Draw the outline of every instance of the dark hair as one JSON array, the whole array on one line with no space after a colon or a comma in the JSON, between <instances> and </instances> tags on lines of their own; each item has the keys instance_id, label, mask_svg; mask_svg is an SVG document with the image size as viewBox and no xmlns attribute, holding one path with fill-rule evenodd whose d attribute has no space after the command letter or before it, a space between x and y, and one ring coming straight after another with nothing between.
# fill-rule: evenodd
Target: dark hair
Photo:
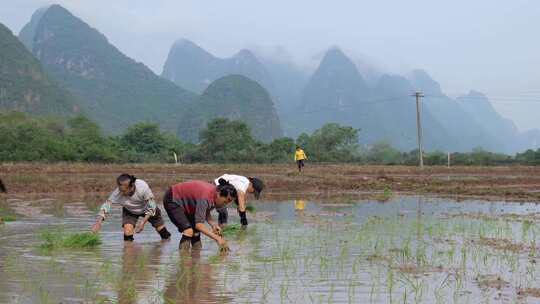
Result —
<instances>
[{"instance_id":1,"label":"dark hair","mask_svg":"<svg viewBox=\"0 0 540 304\"><path fill-rule=\"evenodd\" d=\"M261 193L265 186L262 180L258 178L254 177L248 177L249 180L254 190L254 195L256 199L259 199Z\"/></svg>"},{"instance_id":2,"label":"dark hair","mask_svg":"<svg viewBox=\"0 0 540 304\"><path fill-rule=\"evenodd\" d=\"M233 198L237 198L237 192L234 186L229 183L229 182L222 178L221 177L218 181L219 185L216 186L217 190L217 191L221 197L225 197L229 196Z\"/></svg>"},{"instance_id":3,"label":"dark hair","mask_svg":"<svg viewBox=\"0 0 540 304\"><path fill-rule=\"evenodd\" d=\"M119 175L116 180L118 185L122 184L121 183L129 180L129 185L130 187L134 185L136 179L137 179L134 175L126 174L128 173L124 173L120 175Z\"/></svg>"}]
</instances>

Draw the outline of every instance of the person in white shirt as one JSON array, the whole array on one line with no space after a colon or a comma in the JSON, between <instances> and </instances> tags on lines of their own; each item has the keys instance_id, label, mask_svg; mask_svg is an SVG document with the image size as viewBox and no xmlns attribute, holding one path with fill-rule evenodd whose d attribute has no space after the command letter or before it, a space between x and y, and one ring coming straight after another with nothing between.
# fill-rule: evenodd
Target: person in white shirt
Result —
<instances>
[{"instance_id":1,"label":"person in white shirt","mask_svg":"<svg viewBox=\"0 0 540 304\"><path fill-rule=\"evenodd\" d=\"M163 240L169 239L171 235L166 228L161 214L161 210L156 205L153 193L147 183L143 180L129 174L121 174L117 179L117 187L110 195L100 208L96 222L92 227L92 232L97 233L101 228L102 223L111 211L112 204L118 204L122 206L122 225L124 232L124 241L133 241L133 235L140 232L144 229L144 225L149 221ZM137 224L139 217L144 218Z\"/></svg>"},{"instance_id":2,"label":"person in white shirt","mask_svg":"<svg viewBox=\"0 0 540 304\"><path fill-rule=\"evenodd\" d=\"M237 199L235 202L237 205L241 223L244 227L248 225L246 214L246 197L247 193L253 193L255 198L258 199L260 196L260 194L264 188L264 183L259 179L255 177L247 177L239 175L225 174L215 179L214 183L218 185L219 179L223 179L229 183L234 186L237 191ZM215 210L219 213L218 222L221 225L225 225L228 221L228 213L227 208L219 208Z\"/></svg>"}]
</instances>

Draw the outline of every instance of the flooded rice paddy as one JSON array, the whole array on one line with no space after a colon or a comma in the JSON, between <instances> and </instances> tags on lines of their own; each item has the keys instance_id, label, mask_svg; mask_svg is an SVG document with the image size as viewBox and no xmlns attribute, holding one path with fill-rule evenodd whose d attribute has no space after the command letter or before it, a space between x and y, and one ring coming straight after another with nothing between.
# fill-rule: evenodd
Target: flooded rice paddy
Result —
<instances>
[{"instance_id":1,"label":"flooded rice paddy","mask_svg":"<svg viewBox=\"0 0 540 304\"><path fill-rule=\"evenodd\" d=\"M447 199L407 196L393 198L386 202L343 200L336 203L295 200L277 202L259 201L254 204L256 212L248 215L250 223L247 229L228 239L231 252L227 255L219 255L215 242L203 237L203 251L182 255L178 251L179 235L166 217L169 230L175 232L171 241L162 242L149 224L131 245L123 242L120 210L115 210L113 217L105 222L101 234L103 243L95 249L68 249L49 251L40 250L40 233L52 229L76 232L88 231L95 218L95 205L82 202L59 202L52 199L29 201L11 199L0 202L2 212L16 215L16 220L0 225L0 303L536 303L540 301L539 258L540 208L537 204L470 201L455 202ZM235 212L231 210L231 222L239 222Z\"/></svg>"}]
</instances>

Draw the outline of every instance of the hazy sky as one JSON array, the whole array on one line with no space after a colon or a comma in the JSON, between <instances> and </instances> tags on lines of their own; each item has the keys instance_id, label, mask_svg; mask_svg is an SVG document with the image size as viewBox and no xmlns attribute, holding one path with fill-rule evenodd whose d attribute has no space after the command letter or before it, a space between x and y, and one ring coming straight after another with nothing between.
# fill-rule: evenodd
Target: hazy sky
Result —
<instances>
[{"instance_id":1,"label":"hazy sky","mask_svg":"<svg viewBox=\"0 0 540 304\"><path fill-rule=\"evenodd\" d=\"M423 1L419 0L339 1L308 0L236 1L218 1L196 0L192 1L104 0L0 0L0 21L18 33L37 8L54 3L62 5L107 36L112 43L129 56L144 63L160 75L171 44L179 38L188 38L218 56L230 56L242 48L255 46L265 49L272 49L279 45L285 48L296 62L313 67L324 50L333 45L338 45L353 59L368 58L392 73L404 73L414 68L423 68L440 83L444 91L452 96L475 89L488 95L503 115L514 120L520 129L540 128L540 0L483 0Z\"/></svg>"}]
</instances>

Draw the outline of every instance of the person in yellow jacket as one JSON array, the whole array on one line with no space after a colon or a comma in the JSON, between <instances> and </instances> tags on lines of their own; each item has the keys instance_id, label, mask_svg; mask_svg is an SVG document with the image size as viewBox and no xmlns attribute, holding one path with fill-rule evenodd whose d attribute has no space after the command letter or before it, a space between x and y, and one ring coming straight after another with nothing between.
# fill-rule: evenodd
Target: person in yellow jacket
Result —
<instances>
[{"instance_id":1,"label":"person in yellow jacket","mask_svg":"<svg viewBox=\"0 0 540 304\"><path fill-rule=\"evenodd\" d=\"M308 159L305 153L300 147L301 146L296 146L295 156L295 160L297 163L299 172L301 172L302 168L303 166L304 168L304 161Z\"/></svg>"}]
</instances>

